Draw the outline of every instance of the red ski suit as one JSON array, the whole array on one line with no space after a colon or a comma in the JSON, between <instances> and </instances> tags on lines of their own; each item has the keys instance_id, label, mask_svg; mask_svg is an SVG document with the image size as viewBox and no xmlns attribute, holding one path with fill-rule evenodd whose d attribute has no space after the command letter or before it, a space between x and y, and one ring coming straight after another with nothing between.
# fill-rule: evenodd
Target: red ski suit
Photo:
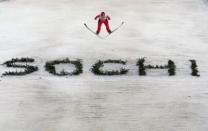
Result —
<instances>
[{"instance_id":1,"label":"red ski suit","mask_svg":"<svg viewBox=\"0 0 208 131\"><path fill-rule=\"evenodd\" d=\"M99 34L100 33L102 24L103 24L103 22L106 27L106 31L107 29L108 33L112 33L111 32L109 25L108 20L110 20L110 17L107 15L102 16L101 14L100 14L96 16L95 19L96 20L99 18L98 22L97 31L96 33Z\"/></svg>"}]
</instances>

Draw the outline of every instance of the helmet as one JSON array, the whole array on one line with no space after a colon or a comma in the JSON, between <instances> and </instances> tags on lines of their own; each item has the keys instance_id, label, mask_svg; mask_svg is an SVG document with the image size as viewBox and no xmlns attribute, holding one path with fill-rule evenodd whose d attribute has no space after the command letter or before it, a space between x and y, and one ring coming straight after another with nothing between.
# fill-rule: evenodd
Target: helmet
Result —
<instances>
[{"instance_id":1,"label":"helmet","mask_svg":"<svg viewBox=\"0 0 208 131\"><path fill-rule=\"evenodd\" d=\"M101 12L101 16L105 16L105 12Z\"/></svg>"}]
</instances>

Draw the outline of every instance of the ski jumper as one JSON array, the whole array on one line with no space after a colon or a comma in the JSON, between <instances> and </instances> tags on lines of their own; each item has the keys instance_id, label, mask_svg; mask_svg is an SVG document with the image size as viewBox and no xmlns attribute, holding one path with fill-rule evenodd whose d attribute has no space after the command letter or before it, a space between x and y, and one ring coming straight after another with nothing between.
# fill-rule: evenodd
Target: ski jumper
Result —
<instances>
[{"instance_id":1,"label":"ski jumper","mask_svg":"<svg viewBox=\"0 0 208 131\"><path fill-rule=\"evenodd\" d=\"M96 21L99 17L98 23L97 30L96 34L99 34L100 33L102 24L104 24L106 27L106 29L110 35L111 31L109 25L108 20L110 20L110 17L107 15L100 13L102 14L97 15L95 18Z\"/></svg>"}]
</instances>

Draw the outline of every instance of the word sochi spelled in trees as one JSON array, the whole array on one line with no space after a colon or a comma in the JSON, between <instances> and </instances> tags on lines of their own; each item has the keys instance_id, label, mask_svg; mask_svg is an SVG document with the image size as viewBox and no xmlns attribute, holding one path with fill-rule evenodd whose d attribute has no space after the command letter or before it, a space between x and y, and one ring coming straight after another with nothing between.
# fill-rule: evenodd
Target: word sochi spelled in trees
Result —
<instances>
[{"instance_id":1,"label":"word sochi spelled in trees","mask_svg":"<svg viewBox=\"0 0 208 131\"><path fill-rule=\"evenodd\" d=\"M96 75L110 75L108 76L117 75L123 75L128 73L128 69L122 68L120 70L110 71L104 71L99 68L104 67L104 64L108 63L111 64L117 64L126 65L126 61L118 60L112 60L108 59L110 60L104 60L106 61L97 60L99 61L95 63L92 67L92 72Z\"/></svg>"},{"instance_id":2,"label":"word sochi spelled in trees","mask_svg":"<svg viewBox=\"0 0 208 131\"><path fill-rule=\"evenodd\" d=\"M32 73L36 71L38 71L38 67L34 66L31 66L26 63L33 63L35 60L32 58L22 58L18 59L20 58L14 58L16 59L12 59L2 64L5 65L6 65L6 67L21 68L25 70L23 71L17 71L17 69L14 73L14 71L7 71L1 75L4 75L2 76L10 75L14 75L18 76L17 75L21 76L26 75ZM17 63L25 63L23 64L15 64Z\"/></svg>"},{"instance_id":3,"label":"word sochi spelled in trees","mask_svg":"<svg viewBox=\"0 0 208 131\"><path fill-rule=\"evenodd\" d=\"M51 61L46 61L45 66L45 71L52 75L59 76L77 76L82 74L83 72L83 63L81 59L73 60L71 60L68 58L64 59L60 59ZM97 62L93 63L90 70L94 75L105 76L113 76L126 75L129 71L131 69L127 69L126 66L129 63L125 60L117 60L110 59L106 60L98 60ZM2 64L2 65L13 69L13 71L6 71L1 75L4 76L22 76L30 74L38 71L39 70L38 66L31 65L35 63L35 59L31 58L14 58L12 59L7 61ZM166 65L154 65L146 64L145 62L145 58L140 58L142 59L138 59L136 63L135 61L135 66L139 67L137 71L139 76L146 76L147 74L146 70L153 70L157 69L162 70L167 70L168 75L171 76L175 76L176 74L176 66L173 60L168 60ZM193 76L199 77L200 76L196 60L189 60L190 64L190 74ZM68 67L72 68L72 71L67 71L60 65L64 65ZM105 68L103 68L107 66L114 67L113 71L112 69ZM61 67L62 69L61 71L57 71L57 66ZM117 66L115 65L119 65L119 67Z\"/></svg>"},{"instance_id":4,"label":"word sochi spelled in trees","mask_svg":"<svg viewBox=\"0 0 208 131\"><path fill-rule=\"evenodd\" d=\"M55 61L46 62L45 67L46 71L48 71L50 73L54 75L61 76L65 76L70 75L70 76L74 75L78 75L82 73L83 71L83 67L81 61L81 60L72 61L67 58L63 60L53 60ZM72 72L68 72L64 71L64 69L59 73L56 72L55 65L59 65L60 64L73 64L75 66L75 70Z\"/></svg>"},{"instance_id":5,"label":"word sochi spelled in trees","mask_svg":"<svg viewBox=\"0 0 208 131\"><path fill-rule=\"evenodd\" d=\"M175 74L176 67L174 62L171 60L169 60L167 65L144 65L145 59L143 58L141 59L139 59L137 63L137 66L139 66L139 75L144 76L142 75L146 75L146 71L144 70L149 69L168 69L169 76L174 76Z\"/></svg>"}]
</instances>

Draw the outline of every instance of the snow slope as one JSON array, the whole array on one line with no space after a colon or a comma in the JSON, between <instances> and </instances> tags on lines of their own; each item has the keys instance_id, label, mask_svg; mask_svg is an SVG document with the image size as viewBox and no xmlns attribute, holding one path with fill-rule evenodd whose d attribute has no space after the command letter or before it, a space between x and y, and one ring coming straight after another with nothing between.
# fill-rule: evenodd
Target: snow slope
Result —
<instances>
[{"instance_id":1,"label":"snow slope","mask_svg":"<svg viewBox=\"0 0 208 131\"><path fill-rule=\"evenodd\" d=\"M23 77L6 77L0 78L0 131L116 131L208 131L208 125L208 55L208 2L204 0L113 0L40 0L5 0L0 2L0 63L15 57L32 57L36 60L35 65L38 65L40 71ZM73 59L79 58L83 60L84 68L84 72L81 76L67 77L58 77L48 74L43 67L46 61L66 57ZM127 67L131 69L127 76L115 76L111 77L95 76L89 71L92 65L99 59L122 59L128 61ZM99 39L88 31L83 25L84 21L95 30L97 22L93 18L101 11L105 11L113 18L110 22L111 28L115 28L122 21L127 22L124 26L105 40ZM172 59L177 65L177 75L172 77L167 76L167 71L148 71L148 75L144 77L138 76L136 64L137 58L146 57L148 63L153 64L166 64L168 59ZM201 77L194 77L190 76L189 59L193 59L197 60ZM9 69L1 65L0 68L0 74ZM106 35L104 31L101 35Z\"/></svg>"}]
</instances>

